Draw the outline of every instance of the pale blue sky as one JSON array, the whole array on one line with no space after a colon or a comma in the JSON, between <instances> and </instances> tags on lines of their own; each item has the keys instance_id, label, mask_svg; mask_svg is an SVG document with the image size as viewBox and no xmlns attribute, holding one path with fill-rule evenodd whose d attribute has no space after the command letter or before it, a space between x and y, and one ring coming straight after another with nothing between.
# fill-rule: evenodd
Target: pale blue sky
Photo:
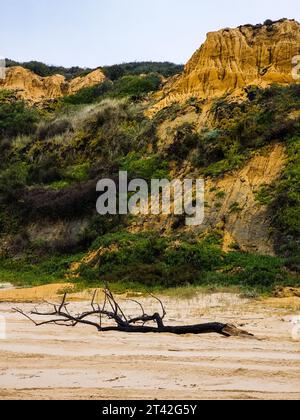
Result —
<instances>
[{"instance_id":1,"label":"pale blue sky","mask_svg":"<svg viewBox=\"0 0 300 420\"><path fill-rule=\"evenodd\" d=\"M207 32L226 27L233 27L247 23L259 23L269 18L274 20L286 17L300 20L300 8L298 0L185 0L0 0L0 55L23 61L34 59L53 64L69 66L76 65L91 67L124 62L145 60L162 61L166 60L184 64L196 49L201 45Z\"/></svg>"}]
</instances>

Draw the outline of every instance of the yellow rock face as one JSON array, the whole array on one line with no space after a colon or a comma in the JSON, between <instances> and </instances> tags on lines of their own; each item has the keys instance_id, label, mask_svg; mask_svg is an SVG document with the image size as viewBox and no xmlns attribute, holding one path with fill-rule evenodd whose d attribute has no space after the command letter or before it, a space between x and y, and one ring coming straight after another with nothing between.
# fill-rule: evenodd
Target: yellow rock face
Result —
<instances>
[{"instance_id":1,"label":"yellow rock face","mask_svg":"<svg viewBox=\"0 0 300 420\"><path fill-rule=\"evenodd\" d=\"M288 84L293 82L292 71L292 58L300 53L300 24L292 20L282 20L270 25L262 25L256 26L248 25L233 29L226 29L216 32L208 33L206 42L201 47L192 57L186 66L184 72L180 77L176 77L167 84L164 89L158 96L159 100L154 111L159 110L177 101L181 102L193 97L203 99L221 96L250 85L256 85L265 87L273 83Z\"/></svg>"},{"instance_id":2,"label":"yellow rock face","mask_svg":"<svg viewBox=\"0 0 300 420\"><path fill-rule=\"evenodd\" d=\"M75 78L68 82L63 75L56 75L48 77L41 77L29 70L22 67L12 67L12 68L7 69L5 80L0 80L0 89L3 89L15 91L20 98L35 102L40 102L51 99L56 99L65 95L73 94L83 88L93 86L104 82L105 76L100 69L96 70L85 76Z\"/></svg>"},{"instance_id":3,"label":"yellow rock face","mask_svg":"<svg viewBox=\"0 0 300 420\"><path fill-rule=\"evenodd\" d=\"M69 93L75 93L82 89L86 87L94 86L96 85L104 82L106 78L103 72L99 69L98 69L94 71L85 76L72 79L69 84Z\"/></svg>"}]
</instances>

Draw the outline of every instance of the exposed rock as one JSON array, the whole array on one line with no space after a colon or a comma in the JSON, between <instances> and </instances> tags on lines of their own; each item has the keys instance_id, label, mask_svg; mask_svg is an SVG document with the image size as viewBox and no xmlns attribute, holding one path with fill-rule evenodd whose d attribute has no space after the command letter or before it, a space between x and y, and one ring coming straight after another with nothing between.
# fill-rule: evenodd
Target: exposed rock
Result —
<instances>
[{"instance_id":1,"label":"exposed rock","mask_svg":"<svg viewBox=\"0 0 300 420\"><path fill-rule=\"evenodd\" d=\"M277 287L274 293L274 296L278 298L285 298L296 297L300 298L300 288L284 287Z\"/></svg>"},{"instance_id":2,"label":"exposed rock","mask_svg":"<svg viewBox=\"0 0 300 420\"><path fill-rule=\"evenodd\" d=\"M66 248L78 245L81 237L84 233L89 221L88 217L85 219L77 219L70 221L61 220L56 222L52 222L49 220L44 220L44 223L38 222L27 226L26 231L29 241L33 242L37 242L44 243L50 248Z\"/></svg>"},{"instance_id":3,"label":"exposed rock","mask_svg":"<svg viewBox=\"0 0 300 420\"><path fill-rule=\"evenodd\" d=\"M274 242L270 228L270 216L267 206L263 205L257 201L256 195L263 186L272 185L280 176L286 162L286 153L283 145L279 144L270 147L264 153L254 156L242 169L236 170L218 179L206 179L205 196L206 207L204 224L196 228L183 227L187 232L192 231L200 236L217 229L223 236L223 250L227 252L237 249L244 251L271 255L275 255ZM145 219L141 217L135 227L131 226L131 232L155 229L166 232L171 231L175 218L161 215L159 216L149 216ZM218 193L224 192L224 197L219 198ZM201 174L194 175L201 178Z\"/></svg>"},{"instance_id":4,"label":"exposed rock","mask_svg":"<svg viewBox=\"0 0 300 420\"><path fill-rule=\"evenodd\" d=\"M73 79L69 82L69 89L68 93L71 94L71 93L75 93L84 88L96 85L101 83L105 81L106 78L104 74L101 69L97 69L92 72L86 75L81 77L77 77Z\"/></svg>"},{"instance_id":5,"label":"exposed rock","mask_svg":"<svg viewBox=\"0 0 300 420\"><path fill-rule=\"evenodd\" d=\"M284 19L273 23L269 22L263 25L247 25L232 29L226 29L215 32L208 33L206 41L192 57L186 66L183 74L172 79L166 84L162 92L157 95L158 102L152 110L152 114L175 102L183 102L192 97L201 99L219 97L225 94L239 91L249 85L255 85L265 87L273 83L288 84L293 82L292 71L292 58L300 53L300 25L297 21Z\"/></svg>"},{"instance_id":6,"label":"exposed rock","mask_svg":"<svg viewBox=\"0 0 300 420\"><path fill-rule=\"evenodd\" d=\"M29 70L22 67L13 67L8 69L7 68L5 80L0 80L0 89L10 90L16 92L19 98L34 102L36 103L46 101L50 99L56 99L65 95L73 94L84 88L100 84L105 81L105 76L102 71L98 69L84 76L75 78L68 82L63 75L57 75L46 77L41 77Z\"/></svg>"},{"instance_id":7,"label":"exposed rock","mask_svg":"<svg viewBox=\"0 0 300 420\"><path fill-rule=\"evenodd\" d=\"M285 148L279 144L271 147L266 154L254 156L244 168L227 175L216 183L212 181L207 181L206 192L206 200L208 204L206 211L205 226L215 227L219 222L224 222L224 250L228 251L230 246L235 244L244 251L257 252L264 254L274 254L273 240L270 230L270 218L267 207L256 201L256 195L260 188L266 185L271 185L280 175L286 161ZM216 193L210 192L212 187L219 191L225 192L224 200L216 199ZM220 201L221 206L217 205Z\"/></svg>"}]
</instances>

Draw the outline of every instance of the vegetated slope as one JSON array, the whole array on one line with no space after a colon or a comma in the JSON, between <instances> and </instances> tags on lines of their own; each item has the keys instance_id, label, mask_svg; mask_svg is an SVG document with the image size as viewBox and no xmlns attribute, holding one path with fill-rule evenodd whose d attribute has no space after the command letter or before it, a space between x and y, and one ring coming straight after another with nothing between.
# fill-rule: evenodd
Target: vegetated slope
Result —
<instances>
[{"instance_id":1,"label":"vegetated slope","mask_svg":"<svg viewBox=\"0 0 300 420\"><path fill-rule=\"evenodd\" d=\"M55 281L67 274L74 280L96 285L103 279L134 285L141 283L147 286L161 285L170 286L189 283L206 284L233 284L268 287L278 284L295 284L299 282L299 130L300 86L296 84L272 85L268 87L245 85L238 97L226 94L218 98L197 98L192 95L159 111L150 119L146 113L153 105L148 95L156 84L153 74L139 76L120 76L105 90L82 90L59 101L55 109L41 110L30 107L7 92L2 92L0 110L1 161L0 166L0 222L2 261L1 278L16 281L15 269L21 282ZM95 213L96 181L104 177L117 178L118 170L128 170L130 178L134 178L201 177L206 179L206 214L204 226L191 229L185 226L183 217L117 217L101 217Z\"/></svg>"},{"instance_id":2,"label":"vegetated slope","mask_svg":"<svg viewBox=\"0 0 300 420\"><path fill-rule=\"evenodd\" d=\"M127 75L137 75L153 73L158 73L165 77L170 77L182 72L184 67L185 66L167 62L154 62L151 61L147 62L137 62L117 64L109 66L100 67L108 78L113 81ZM6 67L22 67L29 70L42 77L57 75L62 75L68 80L69 80L89 73L96 69L86 68L82 68L77 66L69 68L66 68L62 66L55 66L36 61L24 62L23 63L8 59L6 59Z\"/></svg>"},{"instance_id":3,"label":"vegetated slope","mask_svg":"<svg viewBox=\"0 0 300 420\"><path fill-rule=\"evenodd\" d=\"M7 60L7 68L5 80L0 80L0 89L10 90L15 92L18 98L43 104L55 99L71 96L68 101L74 103L89 103L91 98L95 99L115 87L116 91L121 91L127 88L132 90L133 94L138 94L138 84L143 85L148 84L148 88L147 92L152 92L157 90L161 87L161 83L164 78L172 76L183 71L183 66L171 63L143 62L129 63L111 66L106 66L92 70L75 67L68 69L63 67L49 66L39 62L34 61L26 63L18 63L11 60ZM75 94L80 91L79 95Z\"/></svg>"}]
</instances>

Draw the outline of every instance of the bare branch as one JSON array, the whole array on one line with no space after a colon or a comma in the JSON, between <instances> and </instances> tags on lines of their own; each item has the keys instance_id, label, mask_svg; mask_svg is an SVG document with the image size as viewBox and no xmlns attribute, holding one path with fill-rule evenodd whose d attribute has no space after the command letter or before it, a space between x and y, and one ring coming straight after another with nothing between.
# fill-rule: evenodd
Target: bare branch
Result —
<instances>
[{"instance_id":1,"label":"bare branch","mask_svg":"<svg viewBox=\"0 0 300 420\"><path fill-rule=\"evenodd\" d=\"M72 315L67 308L67 294L64 295L60 305L50 304L55 310L51 312L41 312L36 309L29 315L19 308L13 310L28 319L36 326L51 324L68 327L75 327L79 324L95 327L100 332L114 331L130 333L168 333L180 335L189 334L203 334L216 333L227 337L232 336L252 336L248 333L228 324L214 323L185 326L165 326L163 322L166 315L166 311L163 302L158 298L150 293L150 296L160 303L163 312L162 316L158 313L151 315L147 315L142 304L135 300L131 300L140 307L142 311L142 315L128 320L126 316L120 307L110 289L106 285L104 291L104 302L102 308L96 301L98 290L94 292L91 303L92 310L78 315ZM115 322L116 326L102 326L103 317ZM38 322L33 319L34 316L51 318L42 322ZM107 302L111 307L112 311L106 310ZM153 322L158 326L147 326L147 324ZM100 318L98 322L93 319L96 317ZM144 325L135 325L141 323Z\"/></svg>"},{"instance_id":2,"label":"bare branch","mask_svg":"<svg viewBox=\"0 0 300 420\"><path fill-rule=\"evenodd\" d=\"M151 293L148 294L154 299L157 300L160 304L163 312L163 316L160 318L163 320L167 314L167 313L164 306L163 302L157 297Z\"/></svg>"}]
</instances>

